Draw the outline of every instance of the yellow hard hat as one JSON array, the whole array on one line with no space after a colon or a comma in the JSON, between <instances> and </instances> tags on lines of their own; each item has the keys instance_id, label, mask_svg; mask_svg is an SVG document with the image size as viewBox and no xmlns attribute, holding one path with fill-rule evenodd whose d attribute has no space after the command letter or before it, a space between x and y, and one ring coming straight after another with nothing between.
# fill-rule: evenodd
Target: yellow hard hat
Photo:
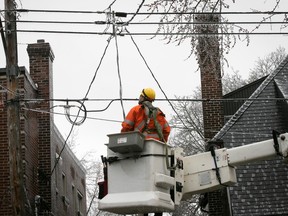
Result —
<instances>
[{"instance_id":1,"label":"yellow hard hat","mask_svg":"<svg viewBox=\"0 0 288 216\"><path fill-rule=\"evenodd\" d=\"M142 96L148 100L153 101L155 100L155 95L156 97L155 91L151 88L144 88L141 93Z\"/></svg>"}]
</instances>

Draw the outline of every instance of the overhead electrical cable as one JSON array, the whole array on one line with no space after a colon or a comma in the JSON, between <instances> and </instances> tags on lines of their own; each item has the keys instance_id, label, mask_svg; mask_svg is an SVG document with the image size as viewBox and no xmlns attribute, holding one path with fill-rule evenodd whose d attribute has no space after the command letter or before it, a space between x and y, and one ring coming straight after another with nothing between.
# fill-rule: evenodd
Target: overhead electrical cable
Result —
<instances>
[{"instance_id":1,"label":"overhead electrical cable","mask_svg":"<svg viewBox=\"0 0 288 216\"><path fill-rule=\"evenodd\" d=\"M123 90L121 76L120 70L119 53L119 49L117 35L118 27L116 24L115 14L116 15L113 11L113 30L115 40L116 50L116 55L117 69L119 81L119 89L120 103L122 108L123 120L124 120L126 116L124 108L124 106L122 98ZM127 25L133 20L140 10L143 5L145 1L146 0L142 0L142 1L135 13L131 18L131 19L124 23L123 25Z\"/></svg>"},{"instance_id":2,"label":"overhead electrical cable","mask_svg":"<svg viewBox=\"0 0 288 216\"><path fill-rule=\"evenodd\" d=\"M31 108L22 107L21 109L33 112L42 113L48 114L61 115L65 116L66 114L64 113L54 112L46 110L35 109ZM87 116L86 119L95 120L102 121L113 122L117 123L121 123L122 121L119 120L107 119L102 118L90 117ZM76 115L70 115L76 117L78 116ZM85 116L80 116L79 114L79 117L83 117Z\"/></svg>"},{"instance_id":3,"label":"overhead electrical cable","mask_svg":"<svg viewBox=\"0 0 288 216\"><path fill-rule=\"evenodd\" d=\"M108 48L111 41L112 37L109 37L107 40L107 44L102 55L99 63L94 74L92 79L90 83L87 91L84 98L87 98L93 84L95 80L98 73L98 71L106 54Z\"/></svg>"},{"instance_id":4,"label":"overhead electrical cable","mask_svg":"<svg viewBox=\"0 0 288 216\"><path fill-rule=\"evenodd\" d=\"M21 109L28 111L40 113L50 114L59 115L66 115L65 113L53 112L45 110L36 109L23 107ZM104 121L117 123L121 123L122 121L123 120L118 120L108 119L92 117L87 117L87 119L100 121ZM230 132L228 133L235 134L253 134L261 136L262 135L267 135L268 137L268 134L251 133L249 132ZM191 129L186 127L182 127L175 125L171 125L171 128L186 130L188 129L190 131ZM192 131L197 131L198 133L198 130L192 129ZM208 130L211 131L213 130ZM217 132L219 131L214 131ZM76 118L76 115L75 116Z\"/></svg>"},{"instance_id":5,"label":"overhead electrical cable","mask_svg":"<svg viewBox=\"0 0 288 216\"><path fill-rule=\"evenodd\" d=\"M126 116L123 103L122 96L123 86L122 88L122 83L120 70L119 53L118 43L117 36L117 29L115 24L113 24L113 29L115 41L116 51L116 58L117 68L119 83L119 90L120 102L122 109L123 120L124 120ZM114 16L113 19L115 18Z\"/></svg>"},{"instance_id":6,"label":"overhead electrical cable","mask_svg":"<svg viewBox=\"0 0 288 216\"><path fill-rule=\"evenodd\" d=\"M64 24L107 25L107 27L104 32L86 31L45 30L33 29L20 29L18 28L17 32L28 33L39 33L62 34L85 34L89 35L93 34L100 35L110 35L114 36L114 32L107 32L109 24L123 25L175 25L201 25L205 24L210 25L256 25L258 26L251 31L241 31L241 29L236 32L219 32L204 34L207 35L288 35L288 32L269 31L255 32L256 29L261 25L281 25L286 26L287 23L285 19L281 22L282 21L272 21L271 18L263 19L260 21L241 21L209 23L193 22L131 22L135 17L137 15L163 15L178 14L182 15L207 14L225 14L244 15L251 14L249 15L258 14L277 15L281 14L287 16L288 12L265 11L263 12L259 11L245 12L201 12L181 12L177 13L165 12L164 14L160 12L148 13L143 13L139 12L142 6L143 6L144 0L143 0L135 13L111 12L111 7L109 11L83 11L83 13L99 13L106 14L107 20L105 21L81 21L63 21L41 20L37 21L29 20L18 20L15 22L24 23L39 23ZM138 36L158 36L176 35L174 36L205 35L202 33L194 33L171 32L167 33L155 32L130 32L131 35ZM111 16L114 16L118 14L133 15L128 21L124 22L115 22L115 19L111 21ZM67 12L76 13L81 13L81 11L77 11L37 10L27 10L27 11L42 12L69 13ZM117 33L120 35L127 35L124 33ZM25 9L21 9L18 11L26 11ZM284 27L280 29L284 29Z\"/></svg>"},{"instance_id":7,"label":"overhead electrical cable","mask_svg":"<svg viewBox=\"0 0 288 216\"><path fill-rule=\"evenodd\" d=\"M83 124L87 117L87 113L86 108L84 104L85 103L81 101L81 103L79 100L79 102L81 106L69 105L67 101L67 104L62 107L64 107L67 120L72 124L79 126L79 125ZM74 107L78 108L79 112L82 111L83 111L84 115L81 119L82 120L76 121L72 121L70 111L72 107Z\"/></svg>"},{"instance_id":8,"label":"overhead electrical cable","mask_svg":"<svg viewBox=\"0 0 288 216\"><path fill-rule=\"evenodd\" d=\"M185 21L179 22L174 22L176 21L170 22L154 22L150 21L152 22L129 22L129 25L158 25L162 24L167 25L253 25L257 24L272 25L279 25L288 24L288 22L282 21L264 21L266 22L258 21L235 21L215 22L196 22L198 21L192 22L183 22ZM86 25L102 25L113 24L113 22L109 21L100 21L102 20L96 21L61 21L55 20L57 21L51 20L18 20L14 22L21 23L29 23L50 24L67 24L75 25L73 24ZM123 22L117 21L119 22L115 22L116 25L123 25L127 22Z\"/></svg>"},{"instance_id":9,"label":"overhead electrical cable","mask_svg":"<svg viewBox=\"0 0 288 216\"><path fill-rule=\"evenodd\" d=\"M143 5L145 1L146 0L142 0L142 1L138 8L131 18L126 22L122 25L128 25L135 17L135 16L139 14L139 12Z\"/></svg>"},{"instance_id":10,"label":"overhead electrical cable","mask_svg":"<svg viewBox=\"0 0 288 216\"><path fill-rule=\"evenodd\" d=\"M222 1L218 0L217 1L214 6L212 10L212 13L214 13L218 4L220 3L219 9L220 7L220 13L222 10Z\"/></svg>"},{"instance_id":11,"label":"overhead electrical cable","mask_svg":"<svg viewBox=\"0 0 288 216\"><path fill-rule=\"evenodd\" d=\"M56 160L52 169L51 172L50 176L52 176L54 171L56 168L57 164L58 164L61 157L62 153L64 150L67 144L68 140L72 133L75 125L73 123L68 134L65 140L61 150L60 151L57 158L56 159ZM76 119L77 121L77 118Z\"/></svg>"},{"instance_id":12,"label":"overhead electrical cable","mask_svg":"<svg viewBox=\"0 0 288 216\"><path fill-rule=\"evenodd\" d=\"M80 114L81 109L80 108L75 118L75 121L73 122L69 133L59 154L58 157L57 157L52 170L51 172L51 176L52 175L60 159L61 155L65 148L67 144L67 142L70 136L71 135L78 118ZM83 100L82 106L84 103L90 91L92 85L95 80L97 74L104 57L106 53L106 52L111 40L111 36L107 41L108 42L104 50L104 52L101 58L96 70L92 79L90 83L87 91ZM82 123L84 122L83 120Z\"/></svg>"},{"instance_id":13,"label":"overhead electrical cable","mask_svg":"<svg viewBox=\"0 0 288 216\"><path fill-rule=\"evenodd\" d=\"M193 14L197 15L201 14L226 15L248 15L246 14L253 15L270 14L279 15L283 15L288 14L288 12L286 11L231 11L211 12L199 12L195 11L183 12L152 12L154 13L148 12L142 12L136 11L136 13L134 12L126 12L127 15L131 15L134 16L137 12L137 15L146 15L144 16L150 15L148 16L155 15L188 15ZM12 11L24 13L30 12L37 13L71 13L82 14L80 13L87 14L104 14L111 13L113 12L99 11L88 11L78 10L80 11L74 10L46 10L26 9L16 9L14 10L10 10L8 11ZM6 12L6 10L0 10L0 12Z\"/></svg>"},{"instance_id":14,"label":"overhead electrical cable","mask_svg":"<svg viewBox=\"0 0 288 216\"><path fill-rule=\"evenodd\" d=\"M111 9L113 5L117 0L114 0L107 8L106 10L110 10Z\"/></svg>"},{"instance_id":15,"label":"overhead electrical cable","mask_svg":"<svg viewBox=\"0 0 288 216\"><path fill-rule=\"evenodd\" d=\"M123 36L127 35L138 36L152 36L179 35L185 36L194 35L200 36L219 35L284 35L284 36L288 35L288 32L232 32L208 33L202 34L204 33L192 33L194 32L188 33L181 33L177 32L173 33L164 33L156 32L158 33L152 32L137 32L125 33L121 32L116 34ZM99 32L79 31L70 31L50 30L34 30L22 29L18 29L17 32L24 33L37 33L58 34L64 34L93 35L113 35L113 32Z\"/></svg>"},{"instance_id":16,"label":"overhead electrical cable","mask_svg":"<svg viewBox=\"0 0 288 216\"><path fill-rule=\"evenodd\" d=\"M199 99L189 98L180 98L182 99L174 98L167 98L169 99L163 98L159 98L155 99L155 101L164 102L168 101L179 102L212 102L210 103L217 102L235 102L256 101L288 101L288 98L264 97L260 97L258 98L231 98L213 99L209 99L203 98ZM122 100L125 101L137 101L140 99L136 98L121 98L123 99L117 98L96 98L86 98L85 101L98 101L96 102L103 101L107 101L109 102L107 106L105 108L97 110L87 110L87 112L99 112L107 110L107 109L111 104L111 103ZM20 97L19 101L22 102L29 103L37 103L45 101L66 102L80 102L84 100L85 99L24 99L26 98L22 99ZM2 86L0 85L0 87L4 87Z\"/></svg>"},{"instance_id":17,"label":"overhead electrical cable","mask_svg":"<svg viewBox=\"0 0 288 216\"><path fill-rule=\"evenodd\" d=\"M72 10L49 10L33 9L24 9L24 8L22 9L8 10L11 11L25 13L31 12L34 13L67 13L84 14L104 14L108 12L102 11L94 11ZM6 10L0 10L0 12L6 12Z\"/></svg>"},{"instance_id":18,"label":"overhead electrical cable","mask_svg":"<svg viewBox=\"0 0 288 216\"><path fill-rule=\"evenodd\" d=\"M4 89L5 91L9 92L15 96L19 97L22 95L18 93L2 85L0 85L0 87Z\"/></svg>"}]
</instances>

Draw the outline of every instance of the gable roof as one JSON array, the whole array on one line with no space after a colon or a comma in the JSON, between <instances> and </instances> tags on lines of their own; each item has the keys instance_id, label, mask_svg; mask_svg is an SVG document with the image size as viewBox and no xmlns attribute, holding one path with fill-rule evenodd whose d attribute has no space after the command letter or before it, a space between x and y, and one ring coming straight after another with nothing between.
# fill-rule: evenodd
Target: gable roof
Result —
<instances>
[{"instance_id":1,"label":"gable roof","mask_svg":"<svg viewBox=\"0 0 288 216\"><path fill-rule=\"evenodd\" d=\"M277 69L270 74L261 84L256 90L249 98L237 111L224 126L214 137L213 140L217 140L222 139L222 138L233 126L247 110L254 103L263 103L263 101L266 101L261 97L260 99L260 96L264 96L263 92L267 91L267 87L270 83L270 86L273 82L279 90L279 94L277 98L283 98L283 100L288 106L288 99L287 101L288 95L288 55L282 62ZM275 97L267 95L269 100L273 100Z\"/></svg>"},{"instance_id":2,"label":"gable roof","mask_svg":"<svg viewBox=\"0 0 288 216\"><path fill-rule=\"evenodd\" d=\"M287 99L288 93L288 56L280 65L278 68L269 75L253 93L249 98L237 111L214 137L213 140L223 140L225 147L230 148L270 139L272 139L272 130L276 130L280 132L288 132L288 103ZM236 171L238 183L236 187L229 188L230 203L233 216L259 215L288 215L287 203L288 197L288 166L281 161L283 159L275 157L275 159L261 161L237 167Z\"/></svg>"}]
</instances>

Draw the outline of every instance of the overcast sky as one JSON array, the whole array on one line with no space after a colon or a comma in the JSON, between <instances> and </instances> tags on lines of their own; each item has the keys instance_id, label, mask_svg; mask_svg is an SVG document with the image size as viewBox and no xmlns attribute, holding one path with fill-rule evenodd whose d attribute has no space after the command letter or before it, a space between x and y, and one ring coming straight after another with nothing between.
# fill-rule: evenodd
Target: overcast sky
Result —
<instances>
[{"instance_id":1,"label":"overcast sky","mask_svg":"<svg viewBox=\"0 0 288 216\"><path fill-rule=\"evenodd\" d=\"M41 33L18 33L18 52L19 66L25 66L29 71L28 56L26 50L28 43L36 43L38 39L43 39L50 44L55 55L53 67L54 77L54 98L61 99L79 99L84 97L98 66L110 35L49 34ZM148 36L133 36L135 41L149 66L168 98L191 95L200 82L200 74L196 71L197 67L195 56L187 59L190 53L190 48L187 42L182 45L168 44L160 37L152 39ZM79 157L89 151L95 151L97 156L105 153L104 143L108 142L107 134L118 133L121 127L122 115L122 109L119 102L113 102L106 111L94 113L88 113L88 117L82 125L74 128L77 132L76 142L78 146L76 150ZM140 91L145 87L151 87L156 90L157 98L165 98L128 35L123 37L117 36L119 56L119 71L122 79L123 98L138 98ZM288 37L281 35L257 35L251 37L249 46L244 42L237 42L236 46L226 57L230 66L224 73L229 73L230 69L239 70L242 77L247 77L256 60L274 51L280 46L284 47L288 53ZM88 96L89 99L114 99L119 98L119 84L115 38L112 39ZM69 0L55 0L43 1L29 0L21 1L17 0L18 8L48 10L104 11L112 1L103 1L87 0L83 1ZM30 12L21 14L19 20L41 20L74 21L105 21L107 17L103 14L87 14L41 13ZM23 24L18 23L18 30L44 30L104 32L107 26L103 25L91 25L35 24L31 23ZM232 1L227 1L231 6L230 11L250 11L254 9L265 11L271 10L277 0L240 0L233 5ZM117 0L112 7L113 11L127 12L134 13L137 9L142 0ZM65 139L71 127L64 115L55 115L55 121L57 126ZM96 110L105 108L110 101L101 102L85 102L87 110ZM167 102L156 102L155 106L161 107L169 121L173 114ZM260 21L263 15L257 17L252 15L240 16L235 16L230 19L236 21L244 20L253 21ZM158 26L130 25L126 28L131 32L142 31L150 28L154 29ZM0 50L0 67L5 67L5 60L2 44ZM283 0L276 11L288 11L288 4ZM136 101L131 102L123 102L126 114ZM273 32L279 31L279 26L265 26ZM137 16L134 21L146 21L144 16ZM64 112L62 108L53 110L62 113ZM4 1L1 1L0 7L4 10ZM141 12L146 12L146 7L142 7ZM99 119L115 120L117 121L104 121ZM108 31L112 31L110 25Z\"/></svg>"}]
</instances>

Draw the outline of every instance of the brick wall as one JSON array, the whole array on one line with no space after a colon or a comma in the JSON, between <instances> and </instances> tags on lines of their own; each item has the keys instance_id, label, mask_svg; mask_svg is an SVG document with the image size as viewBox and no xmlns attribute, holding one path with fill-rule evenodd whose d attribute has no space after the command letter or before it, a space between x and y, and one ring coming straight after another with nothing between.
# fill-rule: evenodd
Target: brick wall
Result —
<instances>
[{"instance_id":1,"label":"brick wall","mask_svg":"<svg viewBox=\"0 0 288 216\"><path fill-rule=\"evenodd\" d=\"M37 109L48 111L53 104L50 100L53 96L53 91L52 87L53 82L52 75L52 64L54 57L52 50L49 44L44 42L43 40L39 40L36 44L29 44L27 50L29 57L30 71L30 75L33 81L37 84L38 88L38 98L47 100L37 105ZM37 113L39 137L38 135L39 161L38 173L39 175L39 194L46 202L47 208L51 210L51 187L50 183L51 163L51 126L52 118L49 113Z\"/></svg>"},{"instance_id":2,"label":"brick wall","mask_svg":"<svg viewBox=\"0 0 288 216\"><path fill-rule=\"evenodd\" d=\"M4 89L0 88L1 92L0 114L0 193L1 197L0 202L0 215L12 215L12 211L11 206L9 206L11 202L10 189L10 183L9 174L10 176L9 167L9 151L8 146L7 125L7 110L4 103L5 103L6 98ZM0 74L0 82L1 86L6 86L6 72L4 69Z\"/></svg>"},{"instance_id":3,"label":"brick wall","mask_svg":"<svg viewBox=\"0 0 288 216\"><path fill-rule=\"evenodd\" d=\"M20 136L22 165L24 178L23 179L26 193L24 202L26 207L26 211L27 215L32 214L35 195L38 193L37 186L38 149L38 143L37 139L38 135L37 125L34 113L24 110L29 107L32 108L33 104L22 103L20 111ZM10 202L11 202L10 192L9 167L9 153L8 148L7 125L7 110L5 104L6 96L5 90L1 93L0 112L0 161L0 167L1 171L0 180L0 192L2 199L0 202L0 215L12 215ZM28 80L29 75L25 68L19 68L18 86L18 90L21 99L35 98L35 86ZM0 82L1 86L6 86L6 73L5 69L0 69Z\"/></svg>"},{"instance_id":4,"label":"brick wall","mask_svg":"<svg viewBox=\"0 0 288 216\"><path fill-rule=\"evenodd\" d=\"M21 127L20 137L22 145L22 153L23 165L24 181L26 189L28 199L31 207L30 212L34 210L34 202L35 196L39 193L38 188L38 171L38 128L37 113L30 110L32 109L36 109L36 104L33 102L26 102L22 104L22 108L20 114L20 123ZM32 99L36 98L37 94L37 89L25 68L24 67L20 70L24 72L20 74L21 79L19 81L19 91L23 99Z\"/></svg>"}]
</instances>

